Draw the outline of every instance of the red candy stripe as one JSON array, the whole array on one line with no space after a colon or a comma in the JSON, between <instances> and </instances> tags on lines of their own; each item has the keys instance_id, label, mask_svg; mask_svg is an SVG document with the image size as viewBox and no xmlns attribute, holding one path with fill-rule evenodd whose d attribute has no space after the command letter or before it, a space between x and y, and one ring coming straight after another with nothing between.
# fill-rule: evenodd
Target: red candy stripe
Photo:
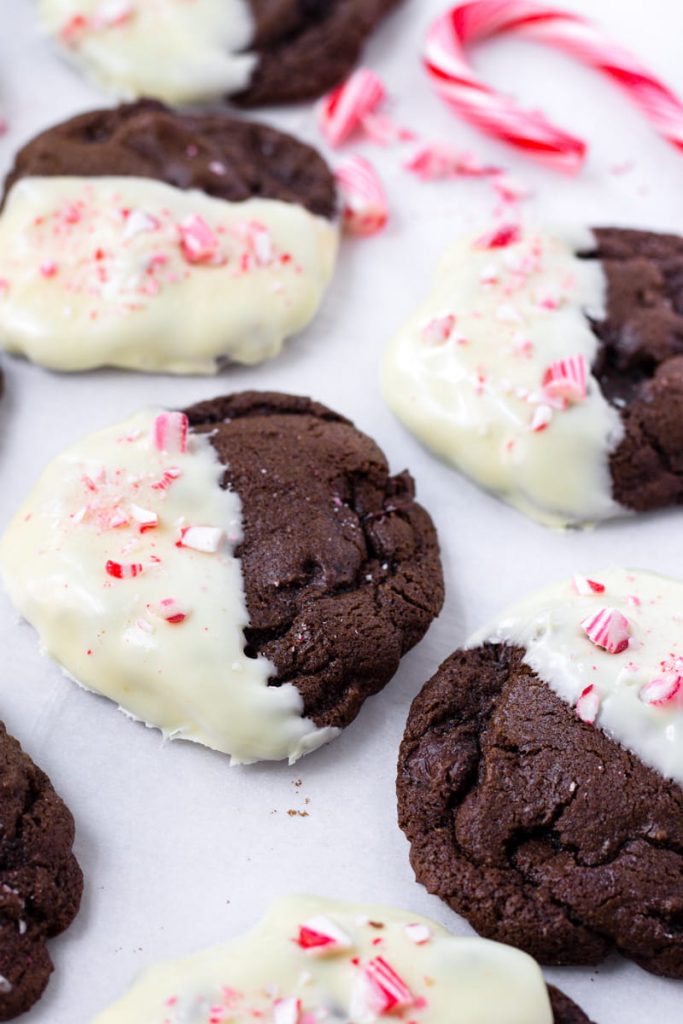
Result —
<instances>
[{"instance_id":1,"label":"red candy stripe","mask_svg":"<svg viewBox=\"0 0 683 1024\"><path fill-rule=\"evenodd\" d=\"M344 227L348 233L364 237L374 235L384 228L388 220L388 206L384 190L380 179L372 165L361 156L353 156L338 166L335 173L342 201L342 211Z\"/></svg>"},{"instance_id":2,"label":"red candy stripe","mask_svg":"<svg viewBox=\"0 0 683 1024\"><path fill-rule=\"evenodd\" d=\"M374 72L368 69L357 69L347 80L322 99L318 112L320 127L325 137L332 146L340 146L363 122L364 117L374 111L385 97L385 91L382 81Z\"/></svg>"},{"instance_id":3,"label":"red candy stripe","mask_svg":"<svg viewBox=\"0 0 683 1024\"><path fill-rule=\"evenodd\" d=\"M166 412L156 416L154 428L154 440L156 449L163 452L181 454L185 452L187 447L187 437L189 422L187 416L180 412Z\"/></svg>"},{"instance_id":4,"label":"red candy stripe","mask_svg":"<svg viewBox=\"0 0 683 1024\"><path fill-rule=\"evenodd\" d=\"M613 608L606 607L601 609L594 615L588 617L581 624L582 629L592 643L612 654L619 654L629 646L630 628L628 620L621 612Z\"/></svg>"},{"instance_id":5,"label":"red candy stripe","mask_svg":"<svg viewBox=\"0 0 683 1024\"><path fill-rule=\"evenodd\" d=\"M549 7L534 0L470 0L453 7L433 23L428 34L424 58L426 68L439 95L460 114L484 131L563 171L574 173L581 167L588 149L585 142L552 124L542 112L524 110L511 98L495 91L479 78L468 62L466 50L470 45L506 32L513 32L532 40L557 47L600 71L621 87L661 135L683 150L683 103L671 90L625 49L611 41L599 28L578 15Z\"/></svg>"}]
</instances>

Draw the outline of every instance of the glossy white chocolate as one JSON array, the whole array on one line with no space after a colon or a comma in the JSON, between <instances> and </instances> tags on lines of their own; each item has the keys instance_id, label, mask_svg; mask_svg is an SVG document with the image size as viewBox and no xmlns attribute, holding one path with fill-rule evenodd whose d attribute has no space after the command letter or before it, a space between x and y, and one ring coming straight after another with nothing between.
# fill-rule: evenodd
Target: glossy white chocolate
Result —
<instances>
[{"instance_id":1,"label":"glossy white chocolate","mask_svg":"<svg viewBox=\"0 0 683 1024\"><path fill-rule=\"evenodd\" d=\"M252 40L254 28L250 5L246 0L39 0L38 8L44 30L56 39L69 59L100 87L122 98L153 97L172 104L196 102L238 92L247 87L257 62L256 54L247 52Z\"/></svg>"},{"instance_id":2,"label":"glossy white chocolate","mask_svg":"<svg viewBox=\"0 0 683 1024\"><path fill-rule=\"evenodd\" d=\"M605 310L606 280L599 261L578 259L576 253L593 247L590 231L554 232L526 230L519 240L499 248L488 248L482 238L470 237L459 240L443 258L431 294L392 342L383 361L383 394L394 412L425 445L481 485L541 523L552 526L583 525L623 513L612 497L608 457L624 433L618 412L606 401L595 378L589 375L586 398L564 409L549 406L543 391L544 373L555 361L582 356L589 370L596 359L597 341L586 316L601 318ZM446 317L453 317L452 328L443 338L432 327Z\"/></svg>"},{"instance_id":3,"label":"glossy white chocolate","mask_svg":"<svg viewBox=\"0 0 683 1024\"><path fill-rule=\"evenodd\" d=\"M256 1019L268 1024L372 1024L383 1021L407 1021L424 1024L552 1024L553 1017L543 976L535 961L516 949L483 939L452 936L436 924L405 911L380 907L333 902L313 897L293 897L279 901L257 928L241 939L198 953L184 960L159 965L144 972L125 997L96 1017L94 1024L209 1024L216 1021L228 1024L251 1024ZM362 983L367 964L381 957L410 991L405 1008L381 1012ZM320 952L302 949L297 942L300 928L310 923L339 929L350 943ZM422 924L422 931L412 938L409 925Z\"/></svg>"},{"instance_id":4,"label":"glossy white chocolate","mask_svg":"<svg viewBox=\"0 0 683 1024\"><path fill-rule=\"evenodd\" d=\"M339 730L320 729L302 716L303 700L294 685L268 686L275 669L267 659L246 657L243 629L249 623L241 564L234 552L242 537L241 501L237 493L219 486L225 471L206 434L190 434L186 451L160 451L153 440L157 411L147 410L81 441L58 456L48 466L0 541L0 568L6 588L18 611L37 631L42 648L78 683L115 701L128 714L163 731L167 737L192 740L230 755L235 763L288 758L292 761L330 740ZM217 545L215 552L179 545L185 526L216 530L207 537Z\"/></svg>"},{"instance_id":5,"label":"glossy white chocolate","mask_svg":"<svg viewBox=\"0 0 683 1024\"><path fill-rule=\"evenodd\" d=\"M486 642L517 645L526 649L525 661L564 701L574 706L589 685L599 702L595 725L663 775L683 785L683 581L644 571L614 568L590 574L590 579L604 586L604 591L579 594L573 579L545 588L507 609L491 624L469 639L470 648ZM619 653L609 653L590 640L581 624L604 608L615 609L628 620L628 647ZM665 676L670 679L674 690L679 676L682 684L673 698L657 705L649 702L647 684Z\"/></svg>"},{"instance_id":6,"label":"glossy white chocolate","mask_svg":"<svg viewBox=\"0 0 683 1024\"><path fill-rule=\"evenodd\" d=\"M314 215L298 205L269 199L251 199L237 204L213 198L200 191L184 191L153 179L133 178L28 177L14 184L0 218L0 341L7 349L55 370L76 371L107 365L140 370L179 373L213 373L225 359L252 365L279 353L285 339L303 328L315 315L333 272L338 244L338 228L330 221Z\"/></svg>"}]
</instances>

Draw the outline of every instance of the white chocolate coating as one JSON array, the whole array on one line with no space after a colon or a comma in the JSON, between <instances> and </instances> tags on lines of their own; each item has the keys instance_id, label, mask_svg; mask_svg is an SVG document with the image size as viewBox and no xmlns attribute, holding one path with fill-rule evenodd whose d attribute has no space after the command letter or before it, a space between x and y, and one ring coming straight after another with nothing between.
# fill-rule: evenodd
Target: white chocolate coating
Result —
<instances>
[{"instance_id":1,"label":"white chocolate coating","mask_svg":"<svg viewBox=\"0 0 683 1024\"><path fill-rule=\"evenodd\" d=\"M397 909L332 902L312 897L294 897L279 901L256 929L241 939L204 951L185 960L159 965L144 972L125 997L97 1017L92 1024L251 1024L256 1018L267 1024L350 1024L370 1024L382 1020L400 1020L426 1024L552 1024L553 1017L541 971L528 954L484 939L455 937L431 921ZM374 1012L363 1003L360 980L365 964L381 956L407 985L415 1002L402 1011ZM296 941L300 926L321 916L344 931L352 947L317 956L300 948ZM429 931L428 941L417 943L405 930L409 924L421 924Z\"/></svg>"},{"instance_id":2,"label":"white chocolate coating","mask_svg":"<svg viewBox=\"0 0 683 1024\"><path fill-rule=\"evenodd\" d=\"M242 91L249 83L258 58L246 51L253 37L253 20L248 0L39 0L39 13L45 31L58 40L68 57L100 87L124 99L147 96L173 104L196 102Z\"/></svg>"},{"instance_id":3,"label":"white chocolate coating","mask_svg":"<svg viewBox=\"0 0 683 1024\"><path fill-rule=\"evenodd\" d=\"M191 740L231 755L235 763L298 757L330 740L338 730L320 729L302 716L303 699L292 684L271 688L266 683L275 670L265 658L247 658L243 630L248 622L240 560L233 553L242 536L241 503L237 493L219 487L224 471L207 436L190 434L186 451L159 452L153 440L155 412L148 410L75 444L50 463L0 541L0 567L6 588L19 612L37 630L42 647L78 683L109 698L134 717L161 729L167 737ZM223 531L214 553L176 545L184 526L214 527ZM161 602L171 600L182 621L172 621ZM112 565L122 567L123 579L111 574Z\"/></svg>"},{"instance_id":4,"label":"white chocolate coating","mask_svg":"<svg viewBox=\"0 0 683 1024\"><path fill-rule=\"evenodd\" d=\"M525 662L565 701L574 707L582 694L591 684L599 705L595 725L660 773L683 785L683 581L643 571L614 568L591 575L591 579L604 586L604 591L579 594L572 580L548 587L507 609L490 625L473 636L466 646L473 647L485 642L518 645L526 649ZM603 608L615 609L628 619L629 634L628 647L615 655L593 644L580 624ZM682 680L679 691L670 699L658 704L648 702L648 684L663 677Z\"/></svg>"},{"instance_id":5,"label":"white chocolate coating","mask_svg":"<svg viewBox=\"0 0 683 1024\"><path fill-rule=\"evenodd\" d=\"M278 354L286 337L302 329L315 315L333 272L338 244L338 227L295 204L262 198L233 204L196 191L183 191L153 179L124 178L37 177L22 179L13 186L0 219L0 341L9 350L56 370L75 371L108 365L140 370L179 373L214 373L221 358L251 365Z\"/></svg>"},{"instance_id":6,"label":"white chocolate coating","mask_svg":"<svg viewBox=\"0 0 683 1024\"><path fill-rule=\"evenodd\" d=\"M499 248L488 248L472 236L456 242L443 259L431 294L390 344L383 365L383 392L392 410L426 446L480 484L539 522L556 527L585 524L623 513L612 497L608 455L624 434L619 415L605 400L595 379L589 376L586 398L563 409L549 405L543 391L544 372L556 361L581 356L590 370L598 347L585 313L598 318L605 312L606 280L598 262L578 259L576 253L593 245L590 232L550 233L527 230L517 241ZM438 332L439 323L451 325Z\"/></svg>"}]
</instances>

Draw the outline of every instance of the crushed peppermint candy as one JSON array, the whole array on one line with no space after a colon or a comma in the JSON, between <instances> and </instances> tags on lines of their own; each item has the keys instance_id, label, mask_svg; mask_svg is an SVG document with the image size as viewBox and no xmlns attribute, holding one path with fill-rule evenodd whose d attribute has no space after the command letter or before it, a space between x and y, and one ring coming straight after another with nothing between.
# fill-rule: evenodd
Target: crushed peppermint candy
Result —
<instances>
[{"instance_id":1,"label":"crushed peppermint candy","mask_svg":"<svg viewBox=\"0 0 683 1024\"><path fill-rule=\"evenodd\" d=\"M577 355L552 363L544 373L542 382L545 393L550 399L560 399L571 405L585 400L587 393L587 378L588 374L586 361L583 355Z\"/></svg>"},{"instance_id":2,"label":"crushed peppermint candy","mask_svg":"<svg viewBox=\"0 0 683 1024\"><path fill-rule=\"evenodd\" d=\"M588 596L594 594L605 592L605 585L596 580L590 579L579 574L575 574L572 581L574 590L581 596Z\"/></svg>"},{"instance_id":3,"label":"crushed peppermint candy","mask_svg":"<svg viewBox=\"0 0 683 1024\"><path fill-rule=\"evenodd\" d=\"M319 915L300 925L298 936L295 941L305 952L317 956L326 956L350 949L353 945L351 937L331 919L323 915Z\"/></svg>"},{"instance_id":4,"label":"crushed peppermint candy","mask_svg":"<svg viewBox=\"0 0 683 1024\"><path fill-rule=\"evenodd\" d=\"M471 153L458 152L448 145L439 143L422 144L403 167L424 182L460 177L490 177L500 174L500 168L480 163Z\"/></svg>"},{"instance_id":5,"label":"crushed peppermint candy","mask_svg":"<svg viewBox=\"0 0 683 1024\"><path fill-rule=\"evenodd\" d=\"M219 527L205 526L187 526L181 528L179 537L176 543L177 547L192 549L204 553L212 554L217 552L225 536L223 529Z\"/></svg>"},{"instance_id":6,"label":"crushed peppermint candy","mask_svg":"<svg viewBox=\"0 0 683 1024\"><path fill-rule=\"evenodd\" d=\"M189 264L215 264L225 262L220 253L220 243L217 236L205 220L200 215L196 214L185 219L178 228L181 252Z\"/></svg>"},{"instance_id":7,"label":"crushed peppermint candy","mask_svg":"<svg viewBox=\"0 0 683 1024\"><path fill-rule=\"evenodd\" d=\"M587 724L594 724L600 709L600 698L593 684L585 687L577 701L575 709L579 719Z\"/></svg>"},{"instance_id":8,"label":"crushed peppermint candy","mask_svg":"<svg viewBox=\"0 0 683 1024\"><path fill-rule=\"evenodd\" d=\"M520 227L515 224L504 224L478 237L474 243L474 247L482 249L494 249L505 248L521 241L522 237Z\"/></svg>"},{"instance_id":9,"label":"crushed peppermint candy","mask_svg":"<svg viewBox=\"0 0 683 1024\"><path fill-rule=\"evenodd\" d=\"M351 74L349 78L322 99L318 108L318 118L321 131L331 146L337 147L347 140L355 130L362 126L365 116L372 114L385 97L386 93L383 83L377 74L370 69L360 68Z\"/></svg>"},{"instance_id":10,"label":"crushed peppermint candy","mask_svg":"<svg viewBox=\"0 0 683 1024\"><path fill-rule=\"evenodd\" d=\"M139 576L143 571L143 565L140 563L122 563L112 560L108 560L105 565L106 574L116 579L129 579Z\"/></svg>"},{"instance_id":11,"label":"crushed peppermint candy","mask_svg":"<svg viewBox=\"0 0 683 1024\"><path fill-rule=\"evenodd\" d=\"M456 317L451 314L433 318L422 327L421 336L425 344L433 346L439 345L445 343L451 336L456 323Z\"/></svg>"},{"instance_id":12,"label":"crushed peppermint candy","mask_svg":"<svg viewBox=\"0 0 683 1024\"><path fill-rule=\"evenodd\" d=\"M189 423L188 417L184 413L178 412L164 412L156 417L154 427L154 441L157 451L174 454L183 454L187 449L187 439Z\"/></svg>"},{"instance_id":13,"label":"crushed peppermint candy","mask_svg":"<svg viewBox=\"0 0 683 1024\"><path fill-rule=\"evenodd\" d=\"M379 956L361 967L361 972L352 997L351 1012L361 1015L370 1012L382 1016L399 1012L414 1005L415 999L407 984L383 957Z\"/></svg>"},{"instance_id":14,"label":"crushed peppermint candy","mask_svg":"<svg viewBox=\"0 0 683 1024\"><path fill-rule=\"evenodd\" d=\"M605 607L583 621L581 627L588 638L592 643L612 654L619 654L629 647L630 625L628 620L617 608Z\"/></svg>"},{"instance_id":15,"label":"crushed peppermint candy","mask_svg":"<svg viewBox=\"0 0 683 1024\"><path fill-rule=\"evenodd\" d=\"M422 945L428 943L432 937L432 931L427 925L419 923L410 923L405 926L405 933L409 940L417 945Z\"/></svg>"},{"instance_id":16,"label":"crushed peppermint candy","mask_svg":"<svg viewBox=\"0 0 683 1024\"><path fill-rule=\"evenodd\" d=\"M639 691L639 699L648 705L661 706L668 704L682 693L683 679L679 674L667 673L648 681Z\"/></svg>"},{"instance_id":17,"label":"crushed peppermint candy","mask_svg":"<svg viewBox=\"0 0 683 1024\"><path fill-rule=\"evenodd\" d=\"M336 167L335 173L342 203L342 214L344 229L350 234L362 237L369 237L382 231L388 222L389 214L387 200L381 180L371 163L363 157L355 155Z\"/></svg>"},{"instance_id":18,"label":"crushed peppermint candy","mask_svg":"<svg viewBox=\"0 0 683 1024\"><path fill-rule=\"evenodd\" d=\"M179 624L185 621L189 614L189 609L181 602L174 598L166 598L148 606L149 611L155 616L164 620L170 624L175 625Z\"/></svg>"}]
</instances>

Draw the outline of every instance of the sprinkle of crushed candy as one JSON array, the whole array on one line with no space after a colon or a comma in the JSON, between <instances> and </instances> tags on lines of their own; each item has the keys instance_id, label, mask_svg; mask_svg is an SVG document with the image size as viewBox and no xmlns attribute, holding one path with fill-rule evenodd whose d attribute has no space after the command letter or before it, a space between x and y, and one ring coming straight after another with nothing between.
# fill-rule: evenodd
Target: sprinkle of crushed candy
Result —
<instances>
[{"instance_id":1,"label":"sprinkle of crushed candy","mask_svg":"<svg viewBox=\"0 0 683 1024\"><path fill-rule=\"evenodd\" d=\"M174 598L165 598L153 604L148 606L150 612L156 616L163 619L170 624L175 625L180 624L186 620L189 614L187 607Z\"/></svg>"},{"instance_id":2,"label":"sprinkle of crushed candy","mask_svg":"<svg viewBox=\"0 0 683 1024\"><path fill-rule=\"evenodd\" d=\"M575 592L581 596L588 596L594 594L605 592L605 586L601 583L578 574L573 575L573 585Z\"/></svg>"},{"instance_id":3,"label":"sprinkle of crushed candy","mask_svg":"<svg viewBox=\"0 0 683 1024\"><path fill-rule=\"evenodd\" d=\"M580 720L588 724L594 724L598 714L600 706L600 698L595 688L592 684L585 687L577 701L575 710Z\"/></svg>"},{"instance_id":4,"label":"sprinkle of crushed candy","mask_svg":"<svg viewBox=\"0 0 683 1024\"><path fill-rule=\"evenodd\" d=\"M352 156L337 167L335 173L342 202L342 213L344 228L350 234L362 237L369 237L382 231L388 222L388 204L382 183L372 164L361 156Z\"/></svg>"},{"instance_id":5,"label":"sprinkle of crushed candy","mask_svg":"<svg viewBox=\"0 0 683 1024\"><path fill-rule=\"evenodd\" d=\"M630 626L628 619L617 609L609 607L605 607L583 621L581 627L588 638L592 643L612 654L618 654L622 652L629 646Z\"/></svg>"},{"instance_id":6,"label":"sprinkle of crushed candy","mask_svg":"<svg viewBox=\"0 0 683 1024\"><path fill-rule=\"evenodd\" d=\"M425 344L433 346L439 345L445 343L451 336L456 323L456 317L450 314L434 318L424 325L421 331L421 337Z\"/></svg>"},{"instance_id":7,"label":"sprinkle of crushed candy","mask_svg":"<svg viewBox=\"0 0 683 1024\"><path fill-rule=\"evenodd\" d=\"M189 421L186 415L180 412L163 412L156 417L154 427L154 441L156 449L161 452L172 454L182 454L186 452Z\"/></svg>"},{"instance_id":8,"label":"sprinkle of crushed candy","mask_svg":"<svg viewBox=\"0 0 683 1024\"><path fill-rule=\"evenodd\" d=\"M554 399L558 398L572 404L584 401L587 394L587 379L588 375L586 361L583 355L577 355L552 363L545 372L542 382L544 390L547 396Z\"/></svg>"},{"instance_id":9,"label":"sprinkle of crushed candy","mask_svg":"<svg viewBox=\"0 0 683 1024\"><path fill-rule=\"evenodd\" d=\"M125 564L117 561L108 560L105 565L106 574L116 579L130 579L140 575L143 571L143 565L139 563L129 563Z\"/></svg>"},{"instance_id":10,"label":"sprinkle of crushed candy","mask_svg":"<svg viewBox=\"0 0 683 1024\"><path fill-rule=\"evenodd\" d=\"M209 526L187 526L181 528L179 538L176 543L177 547L192 549L199 552L212 554L217 552L225 536L222 528Z\"/></svg>"},{"instance_id":11,"label":"sprinkle of crushed candy","mask_svg":"<svg viewBox=\"0 0 683 1024\"><path fill-rule=\"evenodd\" d=\"M410 923L405 926L405 933L409 940L417 945L422 945L428 943L432 937L432 931L427 925L419 923Z\"/></svg>"},{"instance_id":12,"label":"sprinkle of crushed candy","mask_svg":"<svg viewBox=\"0 0 683 1024\"><path fill-rule=\"evenodd\" d=\"M356 129L362 126L364 117L372 113L383 100L386 94L384 86L378 75L370 69L360 68L351 74L349 78L322 99L318 108L318 119L322 133L332 146L339 146L351 136Z\"/></svg>"},{"instance_id":13,"label":"sprinkle of crushed candy","mask_svg":"<svg viewBox=\"0 0 683 1024\"><path fill-rule=\"evenodd\" d=\"M323 915L318 915L300 926L298 935L295 941L307 953L318 956L326 956L350 949L353 945L351 937L331 919Z\"/></svg>"},{"instance_id":14,"label":"sprinkle of crushed candy","mask_svg":"<svg viewBox=\"0 0 683 1024\"><path fill-rule=\"evenodd\" d=\"M521 241L521 231L518 225L514 224L504 224L480 236L474 241L474 247L482 249L494 249L505 248Z\"/></svg>"},{"instance_id":15,"label":"sprinkle of crushed candy","mask_svg":"<svg viewBox=\"0 0 683 1024\"><path fill-rule=\"evenodd\" d=\"M647 704L655 706L662 706L670 703L682 692L683 680L679 674L668 673L651 680L642 687L639 692L640 700Z\"/></svg>"}]
</instances>

